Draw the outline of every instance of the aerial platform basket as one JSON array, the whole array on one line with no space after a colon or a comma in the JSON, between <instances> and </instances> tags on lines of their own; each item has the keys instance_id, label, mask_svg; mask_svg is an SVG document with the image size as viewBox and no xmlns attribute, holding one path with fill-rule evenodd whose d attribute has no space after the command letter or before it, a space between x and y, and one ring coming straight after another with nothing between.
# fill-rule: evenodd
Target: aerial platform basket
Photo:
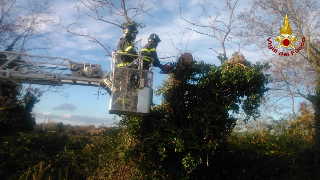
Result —
<instances>
[{"instance_id":1,"label":"aerial platform basket","mask_svg":"<svg viewBox=\"0 0 320 180\"><path fill-rule=\"evenodd\" d=\"M137 57L132 63L125 67L118 67L116 57L116 53L114 50L112 56L111 68L111 72L110 77L112 81L111 96L109 108L109 114L130 115L140 113L146 114L150 112L152 96L153 89L152 88L153 82L153 78L152 67L148 70L143 70L143 58L140 54L135 57Z\"/></svg>"}]
</instances>

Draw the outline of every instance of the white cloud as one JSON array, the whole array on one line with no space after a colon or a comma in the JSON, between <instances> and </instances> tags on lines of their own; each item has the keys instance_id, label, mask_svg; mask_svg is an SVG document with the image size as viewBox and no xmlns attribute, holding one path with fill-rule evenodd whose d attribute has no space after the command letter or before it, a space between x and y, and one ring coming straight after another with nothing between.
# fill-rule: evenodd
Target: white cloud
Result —
<instances>
[{"instance_id":1,"label":"white cloud","mask_svg":"<svg viewBox=\"0 0 320 180\"><path fill-rule=\"evenodd\" d=\"M43 112L42 114L45 116L50 115L52 113L50 112Z\"/></svg>"},{"instance_id":2,"label":"white cloud","mask_svg":"<svg viewBox=\"0 0 320 180\"><path fill-rule=\"evenodd\" d=\"M54 109L52 110L63 110L74 111L78 108L77 107L73 105L68 103L65 103L60 105L52 108Z\"/></svg>"},{"instance_id":3,"label":"white cloud","mask_svg":"<svg viewBox=\"0 0 320 180\"><path fill-rule=\"evenodd\" d=\"M66 118L71 118L73 116L70 114L64 114L63 117Z\"/></svg>"}]
</instances>

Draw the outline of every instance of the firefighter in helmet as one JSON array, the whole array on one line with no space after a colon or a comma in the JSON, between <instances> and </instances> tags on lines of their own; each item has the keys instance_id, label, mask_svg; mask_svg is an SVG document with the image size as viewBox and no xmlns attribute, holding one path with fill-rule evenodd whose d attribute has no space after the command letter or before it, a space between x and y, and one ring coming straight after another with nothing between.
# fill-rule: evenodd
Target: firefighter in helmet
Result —
<instances>
[{"instance_id":1,"label":"firefighter in helmet","mask_svg":"<svg viewBox=\"0 0 320 180\"><path fill-rule=\"evenodd\" d=\"M157 47L159 42L161 42L159 36L154 33L152 33L148 39L148 43L141 49L141 55L144 56L143 64L143 68L144 70L148 70L150 67L150 63L153 62L153 66L161 68L162 66L158 58L156 50Z\"/></svg>"},{"instance_id":2,"label":"firefighter in helmet","mask_svg":"<svg viewBox=\"0 0 320 180\"><path fill-rule=\"evenodd\" d=\"M116 106L123 108L127 110L136 110L137 106L135 102L138 96L135 90L137 89L138 84L137 82L138 78L136 74L129 73L128 78L126 73L122 72L131 72L124 69L119 69L115 75L116 79L120 79L120 81L114 83L118 83L119 89L122 90L126 89L126 94L120 91L115 91L115 97L117 97L118 103ZM123 30L123 34L120 38L117 49L116 57L117 61L117 67L123 67L134 68L131 66L127 66L131 63L137 58L137 54L135 50L134 51L134 46L133 42L135 41L136 36L138 33L136 26L132 25L127 25Z\"/></svg>"},{"instance_id":3,"label":"firefighter in helmet","mask_svg":"<svg viewBox=\"0 0 320 180\"><path fill-rule=\"evenodd\" d=\"M120 38L117 49L117 59L118 67L124 67L130 64L135 59L135 55L138 53L135 52L133 43L138 33L138 31L136 27L132 25L130 25L123 29L123 34Z\"/></svg>"}]
</instances>

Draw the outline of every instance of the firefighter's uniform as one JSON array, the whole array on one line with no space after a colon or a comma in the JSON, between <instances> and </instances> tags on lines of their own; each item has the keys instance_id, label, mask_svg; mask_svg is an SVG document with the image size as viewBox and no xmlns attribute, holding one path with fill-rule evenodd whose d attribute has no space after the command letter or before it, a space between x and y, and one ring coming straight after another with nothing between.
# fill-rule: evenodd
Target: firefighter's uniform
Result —
<instances>
[{"instance_id":1,"label":"firefighter's uniform","mask_svg":"<svg viewBox=\"0 0 320 180\"><path fill-rule=\"evenodd\" d=\"M134 47L132 43L134 41L135 37L135 33L137 33L138 32L130 33L132 32L127 32L122 35L118 44L117 51L117 59L118 67L121 67L126 66L131 63L136 58L133 56L137 54L134 49Z\"/></svg>"},{"instance_id":2,"label":"firefighter's uniform","mask_svg":"<svg viewBox=\"0 0 320 180\"><path fill-rule=\"evenodd\" d=\"M137 54L134 49L133 43L138 32L135 26L129 26L124 29L123 33L124 33L120 38L120 40L118 44L116 56L117 60L117 66L120 67L128 67L128 65L134 61L137 57L135 55ZM128 78L126 74L128 71L125 69L119 69L118 73L114 76L119 76L123 79L116 83L119 83L120 91L115 93L118 97L117 99L119 103L119 107L125 108L127 110L135 110L137 107L136 103L134 102L137 97L137 93L135 92L136 86L136 84L132 84L131 80L136 75L128 73ZM126 92L126 94L122 93ZM126 91L123 90L126 89Z\"/></svg>"},{"instance_id":3,"label":"firefighter's uniform","mask_svg":"<svg viewBox=\"0 0 320 180\"><path fill-rule=\"evenodd\" d=\"M141 49L141 53L143 57L144 55L143 68L144 70L148 70L150 67L150 63L153 62L153 66L161 68L162 65L161 65L157 55L156 48L159 42L161 42L160 38L156 34L152 33L154 34L151 34L148 40L148 43Z\"/></svg>"}]
</instances>

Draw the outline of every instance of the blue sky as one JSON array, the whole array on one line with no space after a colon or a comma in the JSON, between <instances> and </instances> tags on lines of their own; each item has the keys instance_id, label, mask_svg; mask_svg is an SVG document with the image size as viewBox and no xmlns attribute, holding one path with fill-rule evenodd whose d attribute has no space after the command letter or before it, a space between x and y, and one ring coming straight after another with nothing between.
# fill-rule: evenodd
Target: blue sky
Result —
<instances>
[{"instance_id":1,"label":"blue sky","mask_svg":"<svg viewBox=\"0 0 320 180\"><path fill-rule=\"evenodd\" d=\"M188 31L184 28L192 27L180 18L180 6L183 17L194 22L198 21L208 25L209 19L204 13L198 2L204 7L210 15L215 16L218 11L221 14L219 20L224 21L228 21L228 11L223 10L225 4L220 1L192 0L188 1L182 0L176 0L174 1L167 1L161 6L149 12L151 16L144 14L137 16L134 20L140 23L145 23L146 27L140 28L136 40L143 40L135 46L140 50L147 42L148 36L152 33L158 34L162 40L157 49L159 58L175 56L182 52L192 52L193 56L198 60L203 60L204 62L219 65L219 60L216 58L217 54L209 48L214 48L216 51L221 52L221 45L214 38ZM103 124L110 125L115 121L112 118L116 116L108 114L110 95L100 95L97 100L97 95L98 88L72 85L66 85L61 89L56 89L60 92L46 92L41 98L39 103L35 106L34 110L38 124L49 118L53 121L68 124L86 125L91 124L98 126ZM103 48L97 44L90 42L88 38L74 36L63 32L54 36L59 45L49 52L52 56L65 57L78 62L85 62L101 64L103 69L110 72L110 59ZM122 32L118 27L98 21L81 14L79 22L90 34L95 34L103 44L111 49L116 49L120 35L121 37ZM77 19L77 10L73 1L69 0L52 1L57 23L60 16L62 24L67 25L73 22ZM159 74L159 69L154 67L154 89L158 86L167 75ZM241 51L248 60L255 62L263 58L258 54L242 50ZM238 50L237 45L231 42L226 42L227 57L230 57L233 52ZM248 1L242 1L238 3L235 11L236 15L247 5ZM205 33L211 33L210 28L206 29L197 29ZM177 60L174 58L162 60L162 63ZM159 104L162 100L158 97L154 97L154 101ZM63 95L68 94L67 99ZM45 89L46 87L40 87Z\"/></svg>"}]
</instances>

